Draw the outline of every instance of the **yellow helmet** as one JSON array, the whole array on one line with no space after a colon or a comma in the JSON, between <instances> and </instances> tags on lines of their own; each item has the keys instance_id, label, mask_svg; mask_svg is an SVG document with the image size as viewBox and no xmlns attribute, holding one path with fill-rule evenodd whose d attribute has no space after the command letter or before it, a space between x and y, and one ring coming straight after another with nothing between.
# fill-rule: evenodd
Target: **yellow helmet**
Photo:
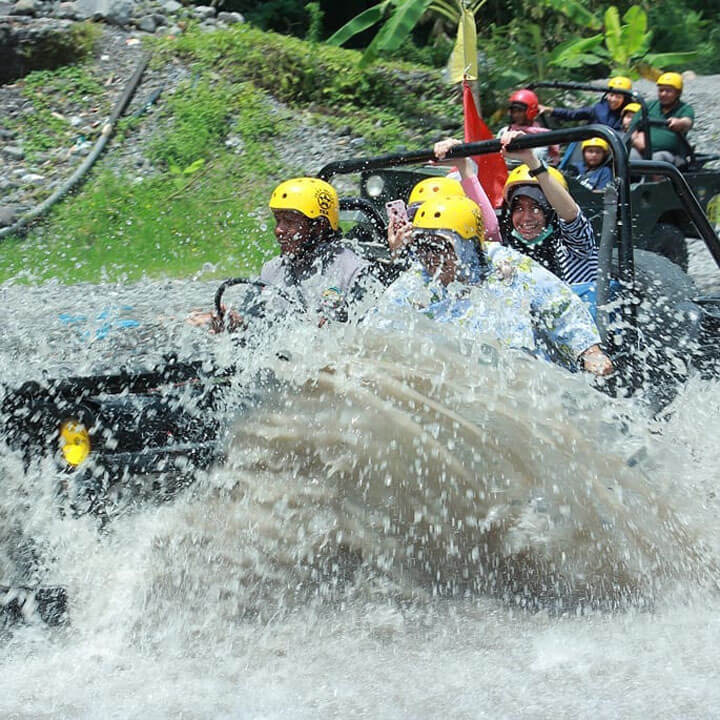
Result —
<instances>
[{"instance_id":1,"label":"yellow helmet","mask_svg":"<svg viewBox=\"0 0 720 720\"><path fill-rule=\"evenodd\" d=\"M622 114L625 114L627 112L631 112L635 113L641 110L641 105L635 102L631 102L624 106L622 110Z\"/></svg>"},{"instance_id":2,"label":"yellow helmet","mask_svg":"<svg viewBox=\"0 0 720 720\"><path fill-rule=\"evenodd\" d=\"M584 140L581 145L582 150L589 147L598 147L603 149L607 154L610 150L609 145L604 139L597 137Z\"/></svg>"},{"instance_id":3,"label":"yellow helmet","mask_svg":"<svg viewBox=\"0 0 720 720\"><path fill-rule=\"evenodd\" d=\"M333 230L337 230L339 226L339 199L336 191L329 183L316 178L302 177L288 180L283 182L275 188L270 198L269 207L274 210L292 210L297 211L309 218L314 219L322 216L327 218Z\"/></svg>"},{"instance_id":4,"label":"yellow helmet","mask_svg":"<svg viewBox=\"0 0 720 720\"><path fill-rule=\"evenodd\" d=\"M507 203L509 190L514 187L520 185L537 185L539 181L534 177L529 175L529 169L526 164L522 164L513 169L509 174L503 189L503 197ZM566 180L560 171L553 167L547 167L548 173L554 178L567 190L568 185Z\"/></svg>"},{"instance_id":5,"label":"yellow helmet","mask_svg":"<svg viewBox=\"0 0 720 720\"><path fill-rule=\"evenodd\" d=\"M667 72L660 75L656 81L656 85L666 85L671 86L680 91L683 89L683 81L682 77L679 73L671 72Z\"/></svg>"},{"instance_id":6,"label":"yellow helmet","mask_svg":"<svg viewBox=\"0 0 720 720\"><path fill-rule=\"evenodd\" d=\"M608 82L608 89L613 90L621 90L630 91L632 88L632 82L630 78L623 76L616 76L611 78Z\"/></svg>"},{"instance_id":7,"label":"yellow helmet","mask_svg":"<svg viewBox=\"0 0 720 720\"><path fill-rule=\"evenodd\" d=\"M421 203L426 201L434 197L464 196L465 194L460 182L452 178L440 176L423 179L413 187L408 200L408 204Z\"/></svg>"},{"instance_id":8,"label":"yellow helmet","mask_svg":"<svg viewBox=\"0 0 720 720\"><path fill-rule=\"evenodd\" d=\"M448 197L435 197L422 203L415 214L413 221L413 227L422 229L451 231L466 239L476 239L480 243L484 237L484 224L481 210L475 202L466 197L452 196Z\"/></svg>"}]
</instances>

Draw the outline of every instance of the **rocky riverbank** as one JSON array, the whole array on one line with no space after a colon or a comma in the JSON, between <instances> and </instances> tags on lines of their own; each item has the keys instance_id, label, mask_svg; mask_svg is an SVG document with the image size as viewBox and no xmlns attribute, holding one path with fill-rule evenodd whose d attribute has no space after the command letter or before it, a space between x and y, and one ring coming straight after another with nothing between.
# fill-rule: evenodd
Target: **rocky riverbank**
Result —
<instances>
[{"instance_id":1,"label":"rocky riverbank","mask_svg":"<svg viewBox=\"0 0 720 720\"><path fill-rule=\"evenodd\" d=\"M13 4L0 1L0 34L5 27L25 36L54 24L68 32L78 20L102 20L95 25L98 36L93 52L77 78L70 75L67 84L60 82L36 83L33 96L25 79L0 86L0 226L12 224L16 218L45 198L72 173L90 151L106 119L143 53L143 37L153 34L180 36L192 20L206 33L244 21L240 14L217 12L213 6L183 6L175 0L75 0L71 2L41 2L37 0L18 0ZM156 130L155 101L161 104L192 72L181 63L176 61L148 68L125 116L145 114L126 143L116 138L106 151L105 165L132 179L151 175L156 170L144 149ZM339 128L319 122L316 115L293 108L289 133L275 140L283 166L281 173L315 173L327 160L363 154L366 142L351 125ZM695 106L697 119L691 138L700 151L720 151L720 123L710 110L720 85L720 75L701 77L686 72L685 99ZM654 97L654 85L646 81L638 81L636 88L648 98ZM269 112L291 115L284 103L270 99ZM243 154L242 140L229 136L226 144L234 153ZM43 133L52 124L55 133Z\"/></svg>"}]
</instances>

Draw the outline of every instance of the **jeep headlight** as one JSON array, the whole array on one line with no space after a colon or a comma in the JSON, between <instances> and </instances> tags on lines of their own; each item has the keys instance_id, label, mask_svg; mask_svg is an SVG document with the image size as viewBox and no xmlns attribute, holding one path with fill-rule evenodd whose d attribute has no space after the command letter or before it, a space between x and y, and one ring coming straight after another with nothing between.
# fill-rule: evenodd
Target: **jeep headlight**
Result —
<instances>
[{"instance_id":1,"label":"jeep headlight","mask_svg":"<svg viewBox=\"0 0 720 720\"><path fill-rule=\"evenodd\" d=\"M379 196L383 191L385 183L383 178L379 175L371 175L366 179L365 188L368 196L374 198Z\"/></svg>"},{"instance_id":2,"label":"jeep headlight","mask_svg":"<svg viewBox=\"0 0 720 720\"><path fill-rule=\"evenodd\" d=\"M59 434L59 440L60 450L65 461L72 467L77 467L83 463L89 456L91 449L90 437L87 428L79 421L72 419L67 419L61 423Z\"/></svg>"}]
</instances>

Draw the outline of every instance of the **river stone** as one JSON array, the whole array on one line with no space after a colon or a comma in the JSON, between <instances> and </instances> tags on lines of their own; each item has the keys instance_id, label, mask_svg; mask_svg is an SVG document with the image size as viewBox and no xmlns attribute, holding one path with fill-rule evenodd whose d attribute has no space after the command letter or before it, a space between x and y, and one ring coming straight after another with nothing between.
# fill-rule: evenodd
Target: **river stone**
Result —
<instances>
[{"instance_id":1,"label":"river stone","mask_svg":"<svg viewBox=\"0 0 720 720\"><path fill-rule=\"evenodd\" d=\"M61 2L56 6L54 15L59 18L74 19L76 15L76 6L75 2L69 1Z\"/></svg>"},{"instance_id":2,"label":"river stone","mask_svg":"<svg viewBox=\"0 0 720 720\"><path fill-rule=\"evenodd\" d=\"M20 206L16 205L4 205L0 207L0 226L8 226L13 224L19 217L22 211Z\"/></svg>"},{"instance_id":3,"label":"river stone","mask_svg":"<svg viewBox=\"0 0 720 720\"><path fill-rule=\"evenodd\" d=\"M216 13L215 8L210 6L204 6L200 5L193 8L193 15L198 18L205 19L214 18Z\"/></svg>"},{"instance_id":4,"label":"river stone","mask_svg":"<svg viewBox=\"0 0 720 720\"><path fill-rule=\"evenodd\" d=\"M38 3L34 0L18 0L11 9L10 14L17 15L34 16L38 8Z\"/></svg>"},{"instance_id":5,"label":"river stone","mask_svg":"<svg viewBox=\"0 0 720 720\"><path fill-rule=\"evenodd\" d=\"M226 12L224 11L219 13L217 17L219 21L223 22L229 25L231 25L245 22L244 16L237 12Z\"/></svg>"},{"instance_id":6,"label":"river stone","mask_svg":"<svg viewBox=\"0 0 720 720\"><path fill-rule=\"evenodd\" d=\"M0 16L6 16L10 15L11 10L13 6L12 3L4 2L0 2Z\"/></svg>"},{"instance_id":7,"label":"river stone","mask_svg":"<svg viewBox=\"0 0 720 720\"><path fill-rule=\"evenodd\" d=\"M22 160L24 157L24 152L21 147L15 146L11 146L10 145L2 147L2 154L7 158L14 160Z\"/></svg>"},{"instance_id":8,"label":"river stone","mask_svg":"<svg viewBox=\"0 0 720 720\"><path fill-rule=\"evenodd\" d=\"M45 176L35 173L25 173L20 179L21 183L26 184L31 184L38 185L45 182Z\"/></svg>"},{"instance_id":9,"label":"river stone","mask_svg":"<svg viewBox=\"0 0 720 720\"><path fill-rule=\"evenodd\" d=\"M126 26L128 23L132 14L133 5L131 0L76 0L75 4L76 8L76 17L79 19L102 19L111 24L122 26Z\"/></svg>"},{"instance_id":10,"label":"river stone","mask_svg":"<svg viewBox=\"0 0 720 720\"><path fill-rule=\"evenodd\" d=\"M150 33L154 33L156 29L157 25L155 18L151 15L149 15L141 18L137 24L138 29L142 31Z\"/></svg>"},{"instance_id":11,"label":"river stone","mask_svg":"<svg viewBox=\"0 0 720 720\"><path fill-rule=\"evenodd\" d=\"M183 8L181 3L174 0L167 0L162 7L165 13L172 14L176 13Z\"/></svg>"}]
</instances>

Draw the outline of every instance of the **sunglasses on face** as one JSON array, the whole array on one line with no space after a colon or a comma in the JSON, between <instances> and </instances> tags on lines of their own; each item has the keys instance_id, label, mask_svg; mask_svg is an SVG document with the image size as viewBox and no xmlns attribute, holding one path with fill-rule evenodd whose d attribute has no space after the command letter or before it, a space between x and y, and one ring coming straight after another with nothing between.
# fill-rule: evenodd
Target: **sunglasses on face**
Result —
<instances>
[{"instance_id":1,"label":"sunglasses on face","mask_svg":"<svg viewBox=\"0 0 720 720\"><path fill-rule=\"evenodd\" d=\"M435 256L442 255L454 254L454 245L452 237L440 231L430 232L424 229L414 229L412 233L411 249L419 256L426 256L431 255Z\"/></svg>"}]
</instances>

